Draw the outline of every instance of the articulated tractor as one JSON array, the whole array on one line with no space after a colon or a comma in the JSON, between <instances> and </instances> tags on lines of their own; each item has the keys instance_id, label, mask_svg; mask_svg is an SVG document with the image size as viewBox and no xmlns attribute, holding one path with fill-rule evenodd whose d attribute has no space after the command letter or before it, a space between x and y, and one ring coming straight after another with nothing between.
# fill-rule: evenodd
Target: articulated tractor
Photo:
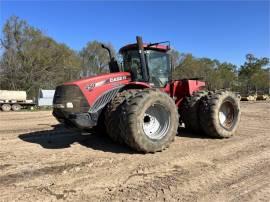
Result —
<instances>
[{"instance_id":1,"label":"articulated tractor","mask_svg":"<svg viewBox=\"0 0 270 202\"><path fill-rule=\"evenodd\" d=\"M111 59L109 65L110 73L94 76L71 82L64 83L56 88L53 104L53 114L58 121L70 127L74 127L83 131L98 127L106 129L106 133L116 142L125 144L137 151L145 153L152 153L163 150L169 146L174 139L180 124L182 124L188 129L192 131L216 138L227 138L234 135L238 126L240 118L240 103L238 98L235 93L226 90L206 91L206 83L195 78L178 80L172 80L172 67L169 52L170 46L163 43L143 43L142 38L138 36L136 39L137 43L127 45L121 48L119 52L123 57L123 65L119 66L115 59L111 55L110 49L102 44L103 48L107 49Z\"/></svg>"}]
</instances>

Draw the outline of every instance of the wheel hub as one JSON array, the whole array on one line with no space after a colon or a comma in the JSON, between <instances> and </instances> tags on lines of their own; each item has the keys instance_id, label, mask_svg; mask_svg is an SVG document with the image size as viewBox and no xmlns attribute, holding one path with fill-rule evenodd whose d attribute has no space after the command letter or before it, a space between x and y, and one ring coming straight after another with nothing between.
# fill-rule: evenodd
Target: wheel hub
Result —
<instances>
[{"instance_id":1,"label":"wheel hub","mask_svg":"<svg viewBox=\"0 0 270 202\"><path fill-rule=\"evenodd\" d=\"M231 128L232 124L233 125L235 118L234 116L235 112L234 108L231 102L224 102L221 106L219 110L219 121L222 126L227 129Z\"/></svg>"},{"instance_id":2,"label":"wheel hub","mask_svg":"<svg viewBox=\"0 0 270 202\"><path fill-rule=\"evenodd\" d=\"M170 115L168 111L167 111L165 107L159 104L155 104L155 105L150 106L145 112L143 120L143 130L146 136L147 136L151 139L157 139L155 140L161 139L165 136L170 126Z\"/></svg>"}]
</instances>

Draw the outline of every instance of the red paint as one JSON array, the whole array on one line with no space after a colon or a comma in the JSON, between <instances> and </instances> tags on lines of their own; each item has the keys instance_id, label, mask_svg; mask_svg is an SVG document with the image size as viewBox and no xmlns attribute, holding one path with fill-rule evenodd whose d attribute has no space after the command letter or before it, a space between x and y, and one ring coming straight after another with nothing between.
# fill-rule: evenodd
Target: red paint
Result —
<instances>
[{"instance_id":1,"label":"red paint","mask_svg":"<svg viewBox=\"0 0 270 202\"><path fill-rule=\"evenodd\" d=\"M92 106L98 97L105 93L105 92L123 85L123 89L138 89L151 88L150 83L139 82L135 82L131 81L130 73L126 72L118 72L116 73L110 73L98 75L71 82L66 83L63 85L76 85L80 88L87 100L90 106ZM193 92L197 91L202 90L206 83L201 81L195 80L176 80L167 84L164 88L160 88L161 91L165 92L171 96L174 99L177 106L180 107L182 99L186 96L190 96ZM97 85L89 89L88 86L92 86L93 84ZM122 80L116 80L120 78Z\"/></svg>"},{"instance_id":2,"label":"red paint","mask_svg":"<svg viewBox=\"0 0 270 202\"><path fill-rule=\"evenodd\" d=\"M127 84L127 89L138 88L138 89L151 88L151 85L149 83L141 82L132 82L134 81L130 82Z\"/></svg>"},{"instance_id":3,"label":"red paint","mask_svg":"<svg viewBox=\"0 0 270 202\"><path fill-rule=\"evenodd\" d=\"M121 85L125 86L125 85L129 84L131 80L130 73L126 72L119 72L115 73L111 73L103 74L97 76L93 76L79 80L71 82L64 83L64 85L76 85L80 88L87 100L90 106L92 106L97 98L107 91L120 86ZM94 89L88 90L87 88L90 84L94 84L105 81L103 82L105 83L101 85L93 88ZM110 81L110 79L117 78L119 77L125 77L127 78L119 81Z\"/></svg>"},{"instance_id":4,"label":"red paint","mask_svg":"<svg viewBox=\"0 0 270 202\"><path fill-rule=\"evenodd\" d=\"M170 47L166 45L159 45L147 46L150 44L143 44L144 48L147 50L156 50L164 52L166 52L170 50ZM138 50L137 44L129 44L125 46L120 49L119 52L122 53L127 50Z\"/></svg>"},{"instance_id":5,"label":"red paint","mask_svg":"<svg viewBox=\"0 0 270 202\"><path fill-rule=\"evenodd\" d=\"M177 106L180 107L182 101L184 97L189 96L190 96L195 92L203 89L205 85L205 82L196 80L189 80L183 79L185 80L178 80L172 81L172 82L167 84L163 90L163 91L167 93L174 99Z\"/></svg>"}]
</instances>

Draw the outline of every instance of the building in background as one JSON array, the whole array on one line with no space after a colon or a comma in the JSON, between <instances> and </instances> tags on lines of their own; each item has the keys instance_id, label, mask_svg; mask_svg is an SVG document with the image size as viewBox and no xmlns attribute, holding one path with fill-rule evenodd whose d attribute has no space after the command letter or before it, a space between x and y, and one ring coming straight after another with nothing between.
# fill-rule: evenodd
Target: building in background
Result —
<instances>
[{"instance_id":1,"label":"building in background","mask_svg":"<svg viewBox=\"0 0 270 202\"><path fill-rule=\"evenodd\" d=\"M40 89L38 94L37 103L38 107L45 107L52 106L53 104L53 99L55 91L56 90L48 90Z\"/></svg>"}]
</instances>

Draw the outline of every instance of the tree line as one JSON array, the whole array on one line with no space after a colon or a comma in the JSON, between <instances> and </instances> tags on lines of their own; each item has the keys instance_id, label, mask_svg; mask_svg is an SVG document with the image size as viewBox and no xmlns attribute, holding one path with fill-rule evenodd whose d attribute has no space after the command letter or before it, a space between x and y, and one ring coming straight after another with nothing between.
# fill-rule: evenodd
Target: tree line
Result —
<instances>
[{"instance_id":1,"label":"tree line","mask_svg":"<svg viewBox=\"0 0 270 202\"><path fill-rule=\"evenodd\" d=\"M242 94L257 93L261 94L265 93L269 93L270 83L270 75L269 58L265 57L261 58L257 58L251 54L246 54L246 61L239 68L235 65L231 63L225 62L221 63L220 61L207 58L196 58L190 54L180 54L179 61L176 65L175 70L173 75L175 79L188 78L203 78L207 82L209 90L220 89L229 89L238 92Z\"/></svg>"},{"instance_id":2,"label":"tree line","mask_svg":"<svg viewBox=\"0 0 270 202\"><path fill-rule=\"evenodd\" d=\"M39 88L49 89L53 89L58 85L64 82L87 76L108 72L108 65L109 57L107 51L101 48L101 42L97 41L90 41L79 51L74 51L65 44L56 41L42 32L41 30L30 25L25 21L16 16L12 16L6 22L3 27L1 40L0 73L0 89L15 90L25 90L31 98L35 96ZM259 92L267 93L269 89L269 58L265 57L261 58L257 58L251 54L247 54L245 63L238 68L236 65L226 62L221 63L220 61L208 58L195 58L192 54L180 53L176 50L171 50L172 60L174 69L173 74L173 79L192 78L203 78L207 83L209 89L215 89L226 88L243 93L261 91ZM117 58L117 54L112 44L104 43L112 49L112 54Z\"/></svg>"}]
</instances>

